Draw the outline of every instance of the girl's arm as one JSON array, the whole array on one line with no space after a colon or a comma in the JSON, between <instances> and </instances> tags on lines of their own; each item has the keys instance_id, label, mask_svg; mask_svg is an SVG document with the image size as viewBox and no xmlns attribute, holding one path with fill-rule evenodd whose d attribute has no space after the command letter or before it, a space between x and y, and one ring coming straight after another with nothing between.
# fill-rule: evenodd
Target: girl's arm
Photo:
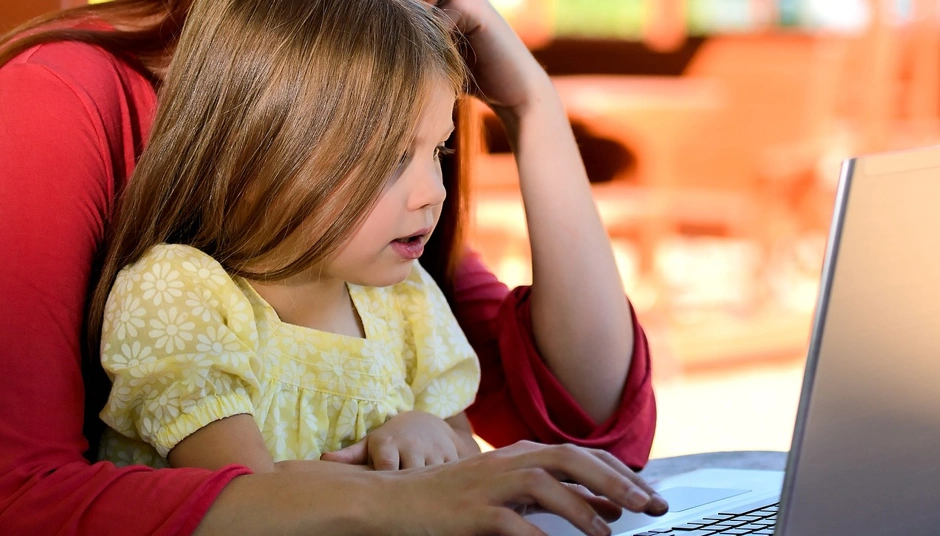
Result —
<instances>
[{"instance_id":1,"label":"girl's arm","mask_svg":"<svg viewBox=\"0 0 940 536\"><path fill-rule=\"evenodd\" d=\"M367 469L365 465L355 465L316 460L291 460L274 462L264 443L263 438L253 417L247 414L240 414L213 422L191 434L169 452L167 459L172 467L198 467L215 470L232 465L237 465L249 468L255 473L285 472L294 471L318 472L331 471L359 471Z\"/></svg>"},{"instance_id":2,"label":"girl's arm","mask_svg":"<svg viewBox=\"0 0 940 536\"><path fill-rule=\"evenodd\" d=\"M466 36L473 49L473 73L483 99L491 105L503 124L516 156L533 257L533 283L530 297L532 329L537 347L546 364L570 394L597 423L609 418L620 404L634 345L631 310L626 299L609 241L593 201L591 189L564 108L546 73L503 19L486 0L448 0L442 6Z\"/></svg>"}]
</instances>

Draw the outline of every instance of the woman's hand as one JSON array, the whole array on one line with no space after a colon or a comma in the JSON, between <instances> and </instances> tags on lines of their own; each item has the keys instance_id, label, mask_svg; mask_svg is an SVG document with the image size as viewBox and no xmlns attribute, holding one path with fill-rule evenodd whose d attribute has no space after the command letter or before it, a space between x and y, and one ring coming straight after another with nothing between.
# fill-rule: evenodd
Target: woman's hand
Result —
<instances>
[{"instance_id":1,"label":"woman's hand","mask_svg":"<svg viewBox=\"0 0 940 536\"><path fill-rule=\"evenodd\" d=\"M427 0L444 11L467 41L472 50L467 51L467 61L474 78L476 94L496 110L511 110L523 108L539 95L541 91L552 90L548 76L506 21L487 0Z\"/></svg>"},{"instance_id":2,"label":"woman's hand","mask_svg":"<svg viewBox=\"0 0 940 536\"><path fill-rule=\"evenodd\" d=\"M374 430L358 442L338 451L323 454L320 460L361 465L370 465L377 470L391 470L416 468L456 461L460 458L480 451L470 435L463 431L459 432L447 422L429 413L418 411L411 411L396 415Z\"/></svg>"},{"instance_id":3,"label":"woman's hand","mask_svg":"<svg viewBox=\"0 0 940 536\"><path fill-rule=\"evenodd\" d=\"M597 512L624 509L661 516L669 506L651 487L609 453L567 445L549 446L526 442L520 442L511 446L463 459L457 463L396 473L391 483L399 490L390 494L407 498L410 505L389 514L416 520L422 532L461 535L490 534L534 534L533 528L518 512L520 506L533 506L561 515L587 534L609 535L609 528ZM594 494L564 483L576 482Z\"/></svg>"},{"instance_id":4,"label":"woman's hand","mask_svg":"<svg viewBox=\"0 0 940 536\"><path fill-rule=\"evenodd\" d=\"M486 535L521 536L541 533L517 511L521 506L533 506L560 515L589 535L604 536L611 530L597 512L624 509L660 516L669 506L645 482L608 453L569 445L549 446L522 441L511 446L437 466L390 472L354 471L296 472L243 475L232 480L213 504L196 532L199 536L237 532L241 534L371 534L481 536ZM565 482L581 484L589 493Z\"/></svg>"}]
</instances>

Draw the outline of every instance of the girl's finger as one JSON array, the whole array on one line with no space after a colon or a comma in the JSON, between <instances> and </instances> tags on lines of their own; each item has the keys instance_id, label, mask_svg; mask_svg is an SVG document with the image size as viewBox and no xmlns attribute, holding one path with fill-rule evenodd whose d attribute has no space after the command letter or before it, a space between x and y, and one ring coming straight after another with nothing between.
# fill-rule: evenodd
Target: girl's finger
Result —
<instances>
[{"instance_id":1,"label":"girl's finger","mask_svg":"<svg viewBox=\"0 0 940 536\"><path fill-rule=\"evenodd\" d=\"M409 469L422 467L426 466L425 460L426 456L425 455L414 450L401 450L398 454L400 459L401 469Z\"/></svg>"},{"instance_id":2,"label":"girl's finger","mask_svg":"<svg viewBox=\"0 0 940 536\"><path fill-rule=\"evenodd\" d=\"M374 448L370 449L370 453L372 465L375 470L397 470L400 466L400 460L398 447L392 443L387 441L380 441Z\"/></svg>"},{"instance_id":3,"label":"girl's finger","mask_svg":"<svg viewBox=\"0 0 940 536\"><path fill-rule=\"evenodd\" d=\"M320 460L342 463L360 465L364 465L368 463L368 454L366 446L366 440L365 439L337 451L322 454Z\"/></svg>"}]
</instances>

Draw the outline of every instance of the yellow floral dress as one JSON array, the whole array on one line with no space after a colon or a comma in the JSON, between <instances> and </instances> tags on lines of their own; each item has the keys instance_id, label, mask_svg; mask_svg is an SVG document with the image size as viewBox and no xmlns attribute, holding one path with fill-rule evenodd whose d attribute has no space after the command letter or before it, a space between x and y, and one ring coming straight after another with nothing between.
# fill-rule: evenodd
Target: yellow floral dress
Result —
<instances>
[{"instance_id":1,"label":"yellow floral dress","mask_svg":"<svg viewBox=\"0 0 940 536\"><path fill-rule=\"evenodd\" d=\"M102 363L113 383L109 399L100 416L110 428L102 441L99 457L122 465L135 464L166 467L165 455L184 438L214 421L237 414L252 414L274 460L312 459L355 442L399 412L421 410L446 419L463 411L473 400L480 380L479 362L435 282L417 262L410 276L400 284L382 288L347 285L364 328L365 338L338 335L284 323L244 279L228 275L213 258L190 246L161 244L152 248L142 259L120 271L107 302L102 337Z\"/></svg>"}]
</instances>

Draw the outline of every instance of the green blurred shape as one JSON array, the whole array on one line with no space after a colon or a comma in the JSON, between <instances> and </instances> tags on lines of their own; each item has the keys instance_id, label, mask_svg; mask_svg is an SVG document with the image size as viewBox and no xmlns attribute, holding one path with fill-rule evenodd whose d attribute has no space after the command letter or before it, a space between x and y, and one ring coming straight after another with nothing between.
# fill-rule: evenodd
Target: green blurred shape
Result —
<instances>
[{"instance_id":1,"label":"green blurred shape","mask_svg":"<svg viewBox=\"0 0 940 536\"><path fill-rule=\"evenodd\" d=\"M573 37L637 39L641 36L646 16L645 2L641 0L556 0L555 7L554 27L556 36Z\"/></svg>"}]
</instances>

